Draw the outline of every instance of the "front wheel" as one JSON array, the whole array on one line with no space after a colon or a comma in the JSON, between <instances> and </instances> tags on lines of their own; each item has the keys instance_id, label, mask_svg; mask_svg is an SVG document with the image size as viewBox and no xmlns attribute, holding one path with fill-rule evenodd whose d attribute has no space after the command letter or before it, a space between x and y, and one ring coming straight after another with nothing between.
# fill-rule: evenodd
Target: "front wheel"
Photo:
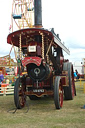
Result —
<instances>
[{"instance_id":1,"label":"front wheel","mask_svg":"<svg viewBox=\"0 0 85 128\"><path fill-rule=\"evenodd\" d=\"M17 78L16 83L15 81L14 94L14 99L15 105L17 109L20 109L24 107L26 102L26 94L25 96L26 86L24 85L25 83L24 84L25 80L26 79L21 78Z\"/></svg>"},{"instance_id":2,"label":"front wheel","mask_svg":"<svg viewBox=\"0 0 85 128\"><path fill-rule=\"evenodd\" d=\"M60 76L58 76L55 78L54 85L54 101L56 109L60 109L62 107L63 103L63 87L61 83L61 79Z\"/></svg>"}]
</instances>

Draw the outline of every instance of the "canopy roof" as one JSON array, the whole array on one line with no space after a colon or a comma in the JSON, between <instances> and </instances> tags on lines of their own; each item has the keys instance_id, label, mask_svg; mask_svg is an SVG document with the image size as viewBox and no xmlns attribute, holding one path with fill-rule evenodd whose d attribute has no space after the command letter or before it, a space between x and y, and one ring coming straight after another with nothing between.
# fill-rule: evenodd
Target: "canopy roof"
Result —
<instances>
[{"instance_id":1,"label":"canopy roof","mask_svg":"<svg viewBox=\"0 0 85 128\"><path fill-rule=\"evenodd\" d=\"M40 35L43 33L45 38L47 37L49 40L52 40L53 36L54 37L51 31L46 30L42 28L30 28L26 29L22 29L9 34L7 38L7 43L12 44L15 46L19 47L19 38L21 33L21 40L22 46L25 45L27 45L30 41L34 41L35 40L35 36Z\"/></svg>"},{"instance_id":2,"label":"canopy roof","mask_svg":"<svg viewBox=\"0 0 85 128\"><path fill-rule=\"evenodd\" d=\"M35 41L35 37L39 35L43 35L42 34L44 35L44 40L48 39L49 44L50 44L52 39L55 45L60 47L68 54L70 54L69 48L68 50L61 41L54 32L55 31L48 31L47 29L39 28L28 28L26 29L21 29L17 31L10 33L7 38L7 43L12 44L15 46L19 47L20 34L21 36L21 45L23 46L27 46L29 42Z\"/></svg>"}]
</instances>

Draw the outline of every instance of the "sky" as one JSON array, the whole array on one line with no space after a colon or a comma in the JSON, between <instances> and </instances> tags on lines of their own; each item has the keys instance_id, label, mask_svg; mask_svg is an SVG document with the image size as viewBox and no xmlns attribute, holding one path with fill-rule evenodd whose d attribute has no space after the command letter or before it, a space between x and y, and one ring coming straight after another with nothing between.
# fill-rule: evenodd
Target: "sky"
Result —
<instances>
[{"instance_id":1,"label":"sky","mask_svg":"<svg viewBox=\"0 0 85 128\"><path fill-rule=\"evenodd\" d=\"M62 43L63 41L65 45L70 51L70 55L67 55L67 53L64 53L64 57L65 59L69 59L71 62L80 61L82 62L82 58L85 58L85 0L42 0L42 21L43 27L47 29L54 28L55 33L58 34L61 39ZM12 2L14 0L4 0L6 1L1 1L0 8L0 57L4 56L9 54L11 47L11 45L7 44L7 37L9 33L9 27L11 23L12 4Z\"/></svg>"}]
</instances>

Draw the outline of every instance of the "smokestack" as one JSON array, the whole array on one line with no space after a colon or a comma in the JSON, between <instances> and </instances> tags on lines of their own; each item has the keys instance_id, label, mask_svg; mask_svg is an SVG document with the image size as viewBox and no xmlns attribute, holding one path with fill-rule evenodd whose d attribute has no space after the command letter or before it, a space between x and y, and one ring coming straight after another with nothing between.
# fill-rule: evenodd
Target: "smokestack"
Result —
<instances>
[{"instance_id":1,"label":"smokestack","mask_svg":"<svg viewBox=\"0 0 85 128\"><path fill-rule=\"evenodd\" d=\"M34 0L34 26L36 27L40 27L38 28L42 27L42 0Z\"/></svg>"}]
</instances>

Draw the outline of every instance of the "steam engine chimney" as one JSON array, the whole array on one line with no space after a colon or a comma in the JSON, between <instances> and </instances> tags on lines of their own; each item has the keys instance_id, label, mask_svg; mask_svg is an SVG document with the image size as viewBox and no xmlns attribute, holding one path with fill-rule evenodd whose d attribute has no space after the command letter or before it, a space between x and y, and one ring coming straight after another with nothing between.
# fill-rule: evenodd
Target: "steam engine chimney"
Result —
<instances>
[{"instance_id":1,"label":"steam engine chimney","mask_svg":"<svg viewBox=\"0 0 85 128\"><path fill-rule=\"evenodd\" d=\"M40 27L38 28L42 27L42 0L34 0L34 26L36 27Z\"/></svg>"}]
</instances>

